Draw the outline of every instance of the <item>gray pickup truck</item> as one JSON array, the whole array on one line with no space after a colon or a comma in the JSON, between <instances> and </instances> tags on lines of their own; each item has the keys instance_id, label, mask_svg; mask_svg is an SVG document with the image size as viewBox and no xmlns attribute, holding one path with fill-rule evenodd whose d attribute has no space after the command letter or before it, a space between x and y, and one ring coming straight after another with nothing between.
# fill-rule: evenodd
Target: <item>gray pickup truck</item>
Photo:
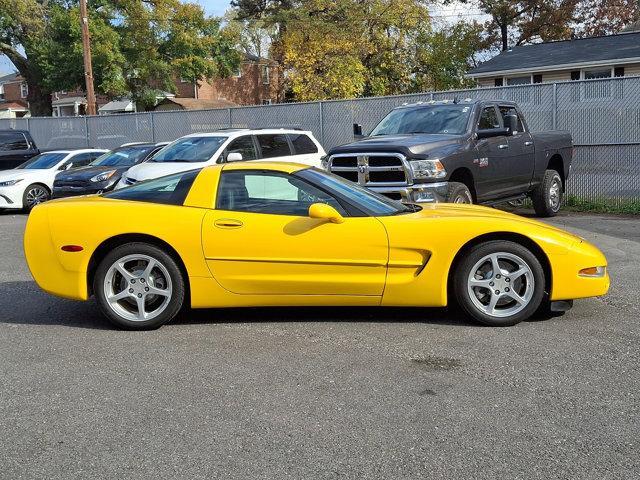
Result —
<instances>
[{"instance_id":1,"label":"gray pickup truck","mask_svg":"<svg viewBox=\"0 0 640 480\"><path fill-rule=\"evenodd\" d=\"M360 125L353 125L357 141L331 149L323 161L324 167L329 171L388 196L408 203L441 202L493 204L531 198L537 215L545 217L554 215L559 211L573 155L572 137L567 131L530 132L522 113L513 101L466 100L462 101L421 102L402 106L391 111L372 131L367 137L363 137Z\"/></svg>"}]
</instances>

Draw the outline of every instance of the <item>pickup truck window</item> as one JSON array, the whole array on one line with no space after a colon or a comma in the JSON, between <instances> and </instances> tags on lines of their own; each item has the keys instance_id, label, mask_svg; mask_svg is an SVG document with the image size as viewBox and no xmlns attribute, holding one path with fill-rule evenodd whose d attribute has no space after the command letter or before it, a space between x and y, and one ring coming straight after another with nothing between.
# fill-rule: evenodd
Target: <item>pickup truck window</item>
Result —
<instances>
[{"instance_id":1,"label":"pickup truck window","mask_svg":"<svg viewBox=\"0 0 640 480\"><path fill-rule=\"evenodd\" d=\"M487 129L499 128L501 127L496 111L495 107L492 106L483 108L479 121L478 125L478 129L482 130Z\"/></svg>"},{"instance_id":2,"label":"pickup truck window","mask_svg":"<svg viewBox=\"0 0 640 480\"><path fill-rule=\"evenodd\" d=\"M466 132L469 116L472 109L467 105L432 105L413 108L401 108L391 111L376 127L371 133L371 136L407 134L441 134L460 135Z\"/></svg>"},{"instance_id":3,"label":"pickup truck window","mask_svg":"<svg viewBox=\"0 0 640 480\"><path fill-rule=\"evenodd\" d=\"M29 147L27 141L25 137L22 133L16 132L0 132L0 150L27 150Z\"/></svg>"},{"instance_id":4,"label":"pickup truck window","mask_svg":"<svg viewBox=\"0 0 640 480\"><path fill-rule=\"evenodd\" d=\"M517 132L524 132L524 126L521 117L515 108L511 106L500 106L499 109L503 119L505 126L507 125L507 121L506 116L516 116L518 120L517 125Z\"/></svg>"}]
</instances>

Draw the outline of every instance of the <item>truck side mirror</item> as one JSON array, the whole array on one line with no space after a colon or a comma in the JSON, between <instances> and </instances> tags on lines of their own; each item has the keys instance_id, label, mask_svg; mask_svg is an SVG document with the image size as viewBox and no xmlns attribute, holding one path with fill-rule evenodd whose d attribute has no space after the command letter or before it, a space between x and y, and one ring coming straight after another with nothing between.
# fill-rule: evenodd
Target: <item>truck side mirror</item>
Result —
<instances>
[{"instance_id":1,"label":"truck side mirror","mask_svg":"<svg viewBox=\"0 0 640 480\"><path fill-rule=\"evenodd\" d=\"M515 131L516 133L518 130L518 119L517 115L506 115L505 118L506 122L506 127L510 130L510 134L513 135Z\"/></svg>"},{"instance_id":2,"label":"truck side mirror","mask_svg":"<svg viewBox=\"0 0 640 480\"><path fill-rule=\"evenodd\" d=\"M355 138L359 138L363 137L363 134L362 125L357 123L354 123L353 126L353 134Z\"/></svg>"}]
</instances>

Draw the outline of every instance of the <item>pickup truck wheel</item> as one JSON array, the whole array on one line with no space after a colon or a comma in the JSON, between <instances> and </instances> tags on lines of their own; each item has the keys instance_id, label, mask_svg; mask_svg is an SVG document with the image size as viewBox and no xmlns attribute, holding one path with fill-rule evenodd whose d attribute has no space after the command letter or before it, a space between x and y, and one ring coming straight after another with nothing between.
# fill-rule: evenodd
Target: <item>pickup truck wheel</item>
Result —
<instances>
[{"instance_id":1,"label":"pickup truck wheel","mask_svg":"<svg viewBox=\"0 0 640 480\"><path fill-rule=\"evenodd\" d=\"M469 189L465 184L457 182L449 182L449 184L446 199L446 203L473 204L473 198Z\"/></svg>"},{"instance_id":2,"label":"pickup truck wheel","mask_svg":"<svg viewBox=\"0 0 640 480\"><path fill-rule=\"evenodd\" d=\"M539 307L543 299L545 286L544 271L537 257L529 250L523 246L511 241L498 240L485 242L472 247L457 266L453 279L455 296L461 308L478 322L492 326L511 326L531 317Z\"/></svg>"},{"instance_id":3,"label":"pickup truck wheel","mask_svg":"<svg viewBox=\"0 0 640 480\"><path fill-rule=\"evenodd\" d=\"M548 217L555 216L559 211L562 203L563 187L562 180L559 174L556 170L546 170L543 180L533 192L531 197L535 212L540 217Z\"/></svg>"}]
</instances>

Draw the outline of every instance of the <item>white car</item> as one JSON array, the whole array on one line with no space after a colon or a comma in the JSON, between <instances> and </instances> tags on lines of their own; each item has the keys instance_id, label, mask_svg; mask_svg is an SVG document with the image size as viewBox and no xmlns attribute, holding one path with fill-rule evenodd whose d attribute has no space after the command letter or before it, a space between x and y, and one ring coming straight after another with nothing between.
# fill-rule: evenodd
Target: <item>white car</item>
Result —
<instances>
[{"instance_id":1,"label":"white car","mask_svg":"<svg viewBox=\"0 0 640 480\"><path fill-rule=\"evenodd\" d=\"M321 160L326 152L310 131L290 129L229 129L208 133L191 134L178 139L157 152L150 161L132 167L122 177L115 189L118 189L141 181L203 167L217 163L241 161L287 161L321 167Z\"/></svg>"},{"instance_id":2,"label":"white car","mask_svg":"<svg viewBox=\"0 0 640 480\"><path fill-rule=\"evenodd\" d=\"M108 150L100 149L80 149L78 150L59 150L42 153L30 159L14 169L0 171L0 209L22 209L29 211L36 205L50 199L54 181L56 176L59 172L87 165Z\"/></svg>"}]
</instances>

